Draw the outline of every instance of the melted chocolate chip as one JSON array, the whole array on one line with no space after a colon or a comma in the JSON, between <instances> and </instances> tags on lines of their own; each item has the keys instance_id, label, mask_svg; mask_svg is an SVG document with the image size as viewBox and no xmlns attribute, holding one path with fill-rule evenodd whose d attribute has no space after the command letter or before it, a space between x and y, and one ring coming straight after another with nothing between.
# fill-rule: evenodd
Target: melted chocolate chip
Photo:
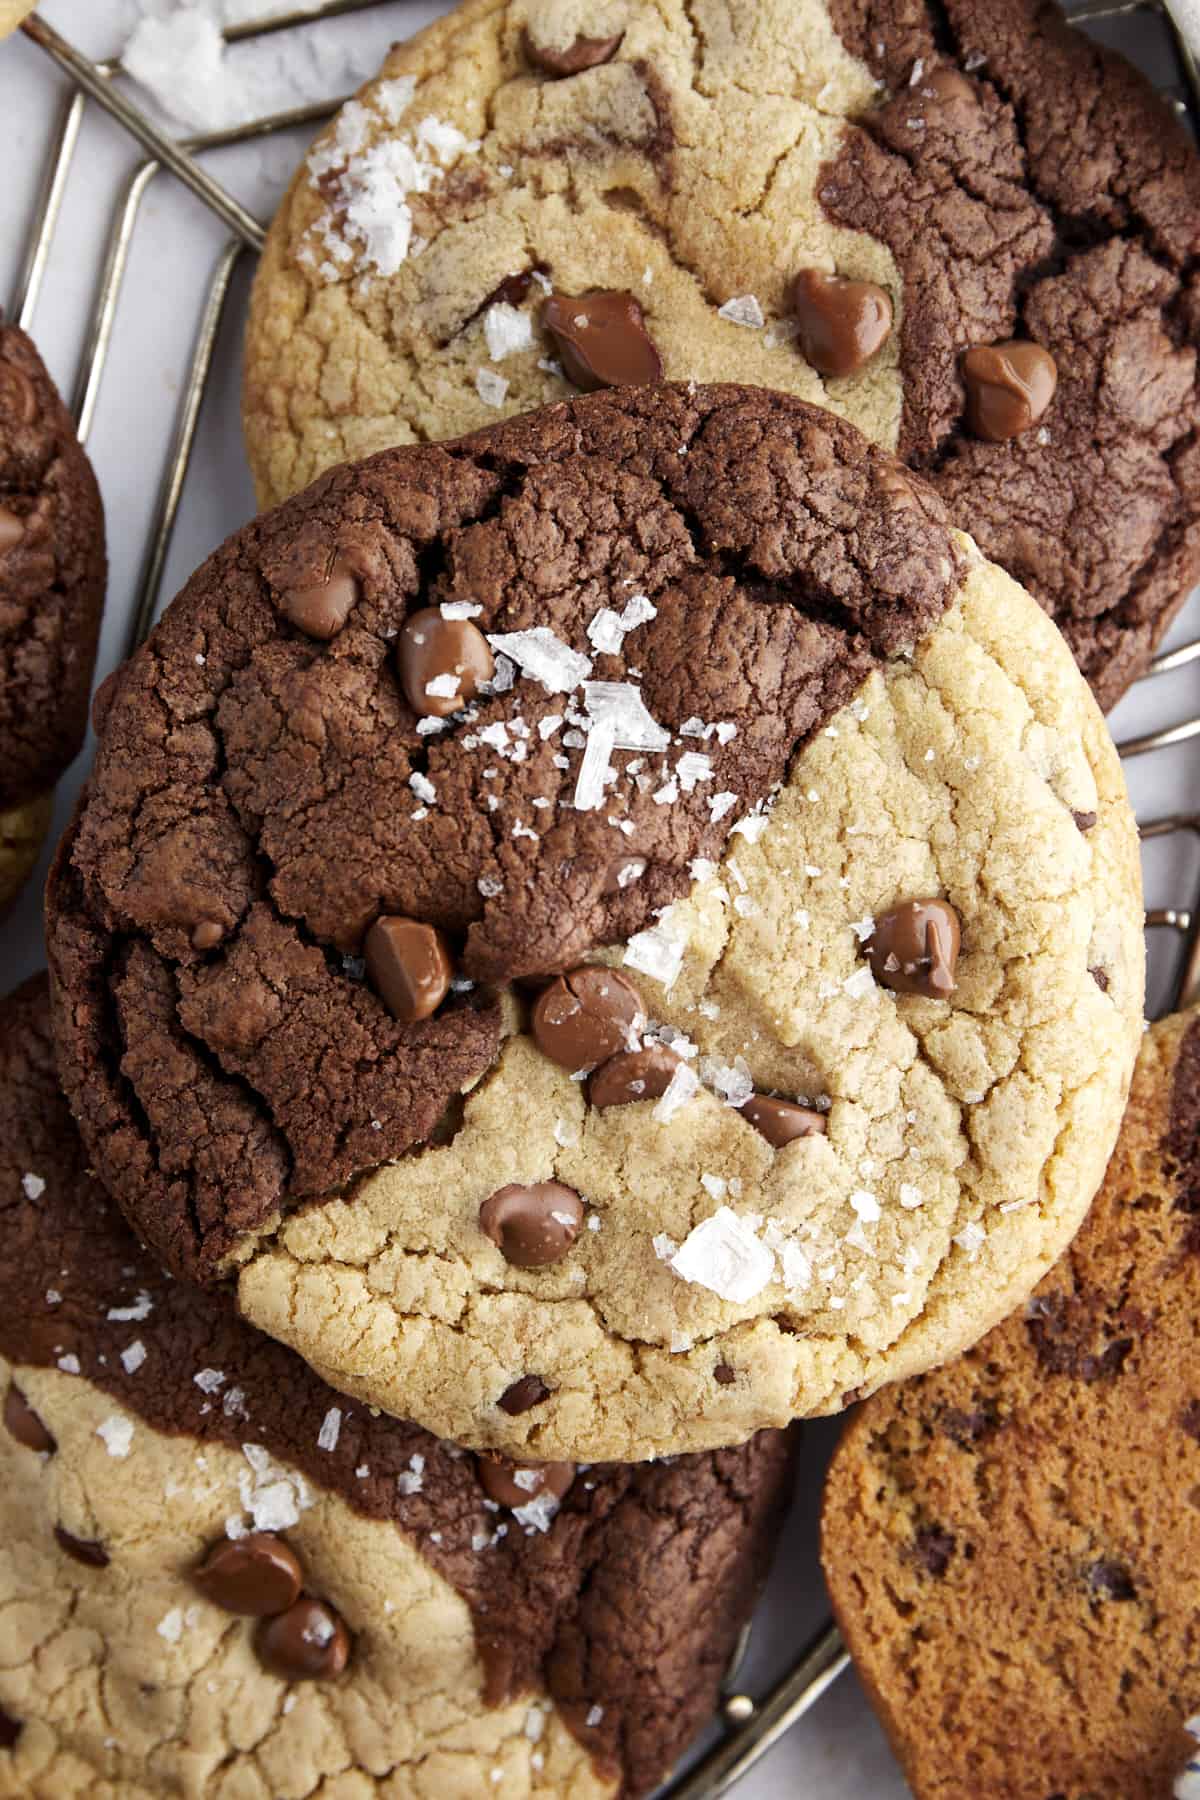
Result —
<instances>
[{"instance_id":1,"label":"melted chocolate chip","mask_svg":"<svg viewBox=\"0 0 1200 1800\"><path fill-rule=\"evenodd\" d=\"M542 324L553 335L567 378L584 391L657 382L662 378L662 361L646 330L641 305L630 292L594 291L579 297L552 295L542 304Z\"/></svg>"},{"instance_id":2,"label":"melted chocolate chip","mask_svg":"<svg viewBox=\"0 0 1200 1800\"><path fill-rule=\"evenodd\" d=\"M1128 1601L1136 1598L1136 1587L1127 1569L1118 1562L1111 1560L1098 1560L1089 1566L1086 1572L1087 1585L1092 1592L1104 1598L1119 1601Z\"/></svg>"},{"instance_id":3,"label":"melted chocolate chip","mask_svg":"<svg viewBox=\"0 0 1200 1800\"><path fill-rule=\"evenodd\" d=\"M624 976L602 965L585 965L555 979L540 995L532 1011L532 1034L541 1052L572 1072L593 1067L628 1047L645 1017L638 991Z\"/></svg>"},{"instance_id":4,"label":"melted chocolate chip","mask_svg":"<svg viewBox=\"0 0 1200 1800\"><path fill-rule=\"evenodd\" d=\"M862 368L880 350L892 331L893 305L885 289L872 282L854 280L816 270L802 270L792 281L789 297L790 307L799 327L798 342L807 361L822 375L833 377L848 375Z\"/></svg>"},{"instance_id":5,"label":"melted chocolate chip","mask_svg":"<svg viewBox=\"0 0 1200 1800\"><path fill-rule=\"evenodd\" d=\"M1179 1421L1183 1431L1200 1444L1200 1399L1192 1399L1181 1409Z\"/></svg>"},{"instance_id":6,"label":"melted chocolate chip","mask_svg":"<svg viewBox=\"0 0 1200 1800\"><path fill-rule=\"evenodd\" d=\"M517 1463L504 1459L481 1456L477 1459L479 1480L489 1498L501 1506L512 1509L526 1505L537 1496L547 1492L560 1501L574 1481L575 1465L569 1462Z\"/></svg>"},{"instance_id":7,"label":"melted chocolate chip","mask_svg":"<svg viewBox=\"0 0 1200 1800\"><path fill-rule=\"evenodd\" d=\"M203 952L216 947L222 940L225 934L225 927L218 922L211 920L202 920L193 927L190 939L193 948Z\"/></svg>"},{"instance_id":8,"label":"melted chocolate chip","mask_svg":"<svg viewBox=\"0 0 1200 1800\"><path fill-rule=\"evenodd\" d=\"M366 936L364 949L367 973L371 984L395 1019L405 1024L429 1018L448 995L454 968L446 941L436 927L399 916L387 916L377 919Z\"/></svg>"},{"instance_id":9,"label":"melted chocolate chip","mask_svg":"<svg viewBox=\"0 0 1200 1800\"><path fill-rule=\"evenodd\" d=\"M597 1070L588 1083L588 1100L594 1108L600 1109L658 1098L665 1092L681 1059L664 1045L655 1042L646 1045L643 1049L614 1056Z\"/></svg>"},{"instance_id":10,"label":"melted chocolate chip","mask_svg":"<svg viewBox=\"0 0 1200 1800\"><path fill-rule=\"evenodd\" d=\"M797 1103L762 1094L755 1094L738 1109L743 1115L773 1147L779 1148L799 1137L825 1135L827 1128L825 1116L819 1112L802 1106Z\"/></svg>"},{"instance_id":11,"label":"melted chocolate chip","mask_svg":"<svg viewBox=\"0 0 1200 1800\"><path fill-rule=\"evenodd\" d=\"M80 1564L91 1567L100 1568L108 1566L110 1559L102 1543L94 1540L81 1540L69 1533L61 1526L54 1526L54 1537L62 1550Z\"/></svg>"},{"instance_id":12,"label":"melted chocolate chip","mask_svg":"<svg viewBox=\"0 0 1200 1800\"><path fill-rule=\"evenodd\" d=\"M555 1181L528 1185L509 1184L491 1195L480 1207L480 1228L499 1247L507 1262L521 1268L539 1268L562 1260L576 1240L582 1227L584 1207L577 1193Z\"/></svg>"},{"instance_id":13,"label":"melted chocolate chip","mask_svg":"<svg viewBox=\"0 0 1200 1800\"><path fill-rule=\"evenodd\" d=\"M976 93L969 80L957 70L947 66L940 66L929 72L906 96L905 105L926 118L935 107L947 108L956 103L976 104Z\"/></svg>"},{"instance_id":14,"label":"melted chocolate chip","mask_svg":"<svg viewBox=\"0 0 1200 1800\"><path fill-rule=\"evenodd\" d=\"M268 1618L285 1612L298 1600L302 1585L302 1570L299 1560L289 1545L270 1532L256 1532L236 1540L222 1540L214 1544L201 1564L193 1572L192 1579L205 1597L231 1614Z\"/></svg>"},{"instance_id":15,"label":"melted chocolate chip","mask_svg":"<svg viewBox=\"0 0 1200 1800\"><path fill-rule=\"evenodd\" d=\"M461 710L477 693L481 684L490 681L494 672L494 659L484 634L468 619L446 619L438 606L418 610L407 618L397 638L396 655L401 684L410 706L419 715L443 718Z\"/></svg>"},{"instance_id":16,"label":"melted chocolate chip","mask_svg":"<svg viewBox=\"0 0 1200 1800\"><path fill-rule=\"evenodd\" d=\"M993 346L975 346L963 354L962 373L967 398L966 413L969 430L978 438L992 442L1003 442L1024 432L1041 419L1053 399L1057 383L1057 370L1053 357L1039 345L1026 341L1014 341Z\"/></svg>"},{"instance_id":17,"label":"melted chocolate chip","mask_svg":"<svg viewBox=\"0 0 1200 1800\"><path fill-rule=\"evenodd\" d=\"M349 1659L350 1637L344 1622L332 1607L305 1594L281 1614L263 1621L255 1635L255 1646L261 1661L268 1670L286 1681L334 1678L344 1670Z\"/></svg>"},{"instance_id":18,"label":"melted chocolate chip","mask_svg":"<svg viewBox=\"0 0 1200 1800\"><path fill-rule=\"evenodd\" d=\"M1102 993L1107 993L1110 986L1110 979L1108 974L1101 966L1090 966L1088 972Z\"/></svg>"},{"instance_id":19,"label":"melted chocolate chip","mask_svg":"<svg viewBox=\"0 0 1200 1800\"><path fill-rule=\"evenodd\" d=\"M537 44L527 28L523 38L524 51L528 61L554 79L567 78L608 62L615 54L622 40L623 32L611 37L597 38L578 36L563 50Z\"/></svg>"},{"instance_id":20,"label":"melted chocolate chip","mask_svg":"<svg viewBox=\"0 0 1200 1800\"><path fill-rule=\"evenodd\" d=\"M508 1416L518 1416L540 1404L554 1392L540 1375L530 1374L515 1380L501 1395L497 1404Z\"/></svg>"},{"instance_id":21,"label":"melted chocolate chip","mask_svg":"<svg viewBox=\"0 0 1200 1800\"><path fill-rule=\"evenodd\" d=\"M0 1749L5 1750L13 1749L20 1736L23 1728L22 1723L11 1716L0 1706Z\"/></svg>"},{"instance_id":22,"label":"melted chocolate chip","mask_svg":"<svg viewBox=\"0 0 1200 1800\"><path fill-rule=\"evenodd\" d=\"M935 1577L943 1576L956 1547L956 1540L954 1536L935 1526L924 1526L917 1531L914 1543L914 1555L917 1562L926 1572Z\"/></svg>"},{"instance_id":23,"label":"melted chocolate chip","mask_svg":"<svg viewBox=\"0 0 1200 1800\"><path fill-rule=\"evenodd\" d=\"M1073 810L1072 815L1074 821L1080 833L1086 833L1093 829L1097 822L1098 816L1095 811L1085 811Z\"/></svg>"},{"instance_id":24,"label":"melted chocolate chip","mask_svg":"<svg viewBox=\"0 0 1200 1800\"><path fill-rule=\"evenodd\" d=\"M30 425L37 414L37 398L33 384L24 371L5 361L0 361L0 419L19 425Z\"/></svg>"},{"instance_id":25,"label":"melted chocolate chip","mask_svg":"<svg viewBox=\"0 0 1200 1800\"><path fill-rule=\"evenodd\" d=\"M714 1380L722 1386L735 1384L737 1378L735 1370L729 1365L725 1363L715 1365L713 1372Z\"/></svg>"},{"instance_id":26,"label":"melted chocolate chip","mask_svg":"<svg viewBox=\"0 0 1200 1800\"><path fill-rule=\"evenodd\" d=\"M945 900L910 900L876 918L873 932L865 947L876 981L896 992L946 999L955 989L954 976L960 944L960 923L956 912Z\"/></svg>"},{"instance_id":27,"label":"melted chocolate chip","mask_svg":"<svg viewBox=\"0 0 1200 1800\"><path fill-rule=\"evenodd\" d=\"M23 521L7 507L0 503L0 554L4 554L20 543L25 535L25 526Z\"/></svg>"},{"instance_id":28,"label":"melted chocolate chip","mask_svg":"<svg viewBox=\"0 0 1200 1800\"><path fill-rule=\"evenodd\" d=\"M328 576L324 582L286 590L280 597L281 609L289 622L308 636L320 640L330 640L341 631L361 594L358 578L342 558L338 556L333 563Z\"/></svg>"},{"instance_id":29,"label":"melted chocolate chip","mask_svg":"<svg viewBox=\"0 0 1200 1800\"><path fill-rule=\"evenodd\" d=\"M14 1384L10 1384L5 1397L4 1408L4 1425L16 1442L29 1449L39 1453L52 1453L57 1449L56 1441L37 1414L29 1405L20 1389Z\"/></svg>"}]
</instances>

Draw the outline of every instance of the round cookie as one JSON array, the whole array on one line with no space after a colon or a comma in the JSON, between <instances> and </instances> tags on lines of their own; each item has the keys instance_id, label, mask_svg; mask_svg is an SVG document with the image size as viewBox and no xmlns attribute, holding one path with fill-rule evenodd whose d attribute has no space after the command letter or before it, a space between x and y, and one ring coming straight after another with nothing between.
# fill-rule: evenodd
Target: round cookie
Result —
<instances>
[{"instance_id":1,"label":"round cookie","mask_svg":"<svg viewBox=\"0 0 1200 1800\"><path fill-rule=\"evenodd\" d=\"M601 382L668 378L747 381L830 406L924 474L987 553L1027 587L1060 624L1104 708L1139 674L1200 568L1195 262L1200 246L1200 162L1185 129L1125 61L1066 28L1054 6L1020 0L735 0L725 6L599 0L471 0L393 50L382 72L318 139L271 228L252 300L245 370L245 435L262 502L275 503L336 462L396 444L451 437Z\"/></svg>"},{"instance_id":2,"label":"round cookie","mask_svg":"<svg viewBox=\"0 0 1200 1800\"><path fill-rule=\"evenodd\" d=\"M1115 1137L1140 1028L1143 956L1136 838L1110 737L1056 630L1026 595L948 526L939 500L834 415L759 389L666 387L597 394L447 446L409 447L340 469L234 536L192 579L112 694L88 798L52 876L48 919L62 1076L97 1170L141 1235L180 1275L237 1279L241 1309L344 1390L463 1443L552 1458L638 1458L730 1443L941 1360L971 1342L1030 1290L1078 1226Z\"/></svg>"},{"instance_id":3,"label":"round cookie","mask_svg":"<svg viewBox=\"0 0 1200 1800\"><path fill-rule=\"evenodd\" d=\"M1169 1793L1200 1709L1195 1600L1200 1573L1195 1511L1200 1490L1200 1380L1195 1353L1200 1306L1200 1012L1161 1020L1145 1037L1120 1138L1096 1202L1072 1247L1026 1305L960 1361L869 1401L851 1422L831 1465L823 1509L823 1562L840 1627L917 1800L955 1800L967 1793L1042 1800L1049 1794L1096 1796L1096 1800L1154 1800Z\"/></svg>"},{"instance_id":4,"label":"round cookie","mask_svg":"<svg viewBox=\"0 0 1200 1800\"><path fill-rule=\"evenodd\" d=\"M55 1079L46 981L37 978L0 1005L0 1265L8 1273L0 1322L0 1600L6 1623L0 1683L0 1793L42 1800L97 1794L234 1796L385 1793L401 1797L636 1796L656 1786L711 1710L739 1630L757 1598L791 1485L788 1437L768 1432L740 1449L656 1466L539 1470L479 1461L415 1428L342 1402L292 1354L238 1321L225 1296L171 1281L137 1244L92 1176Z\"/></svg>"},{"instance_id":5,"label":"round cookie","mask_svg":"<svg viewBox=\"0 0 1200 1800\"><path fill-rule=\"evenodd\" d=\"M106 575L103 511L93 472L76 436L72 421L31 340L17 327L0 322L0 909L13 898L33 869L50 822L55 782L82 747Z\"/></svg>"},{"instance_id":6,"label":"round cookie","mask_svg":"<svg viewBox=\"0 0 1200 1800\"><path fill-rule=\"evenodd\" d=\"M12 32L35 8L36 0L0 0L0 37Z\"/></svg>"}]
</instances>

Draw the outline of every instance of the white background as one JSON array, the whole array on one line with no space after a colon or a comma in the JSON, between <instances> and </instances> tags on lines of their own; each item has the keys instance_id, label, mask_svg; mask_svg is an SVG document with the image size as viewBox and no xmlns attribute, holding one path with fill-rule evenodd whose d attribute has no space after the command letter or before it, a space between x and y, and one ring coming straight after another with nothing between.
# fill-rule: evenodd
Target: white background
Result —
<instances>
[{"instance_id":1,"label":"white background","mask_svg":"<svg viewBox=\"0 0 1200 1800\"><path fill-rule=\"evenodd\" d=\"M122 658L150 522L203 299L228 233L189 195L160 173L142 210L90 447L107 508L111 581L97 677ZM113 213L139 155L118 127L90 108L33 328L47 363L69 399ZM853 1675L846 1675L742 1785L746 1800L796 1800L803 1794L838 1800L898 1800L906 1791ZM231 296L162 592L169 597L201 558L254 511L239 431L238 366L250 258L245 257ZM41 175L64 88L62 79L38 50L20 36L0 48L0 108L5 144L0 185L0 302L13 295ZM797 1501L755 1632L742 1683L760 1695L827 1615L815 1550L820 1476L837 1434L833 1423L805 1427ZM397 0L365 15L304 27L305 60L298 65L282 40L230 53L253 58L263 78L279 67L285 105L297 99L288 77L321 82L331 98L374 69L390 41L407 35L444 8ZM211 153L207 166L265 222L309 135L301 132L257 146ZM45 18L94 57L116 56L140 12L169 12L173 0L45 0ZM1133 797L1143 819L1194 806L1200 740L1126 764ZM1143 685L1122 703L1112 720L1117 740L1200 713L1200 663ZM1175 837L1152 846L1147 855L1147 904L1187 906L1197 897L1200 854L1192 837ZM0 980L5 990L43 963L39 898L44 866L14 916L0 928ZM1164 1009L1181 946L1171 933L1152 933L1151 1012ZM1157 26L1144 20L1126 28L1125 46L1159 81L1171 78ZM60 788L56 831L65 821L90 753L90 745ZM1168 642L1200 635L1200 605L1195 596Z\"/></svg>"}]
</instances>

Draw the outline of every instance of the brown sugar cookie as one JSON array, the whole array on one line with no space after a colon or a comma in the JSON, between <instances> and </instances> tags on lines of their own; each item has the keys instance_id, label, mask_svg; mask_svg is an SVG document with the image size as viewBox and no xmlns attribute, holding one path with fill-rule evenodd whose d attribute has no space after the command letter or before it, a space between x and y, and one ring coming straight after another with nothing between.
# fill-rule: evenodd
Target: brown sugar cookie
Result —
<instances>
[{"instance_id":1,"label":"brown sugar cookie","mask_svg":"<svg viewBox=\"0 0 1200 1800\"><path fill-rule=\"evenodd\" d=\"M339 1397L291 1353L238 1320L225 1296L171 1280L136 1242L92 1176L55 1078L46 981L38 977L0 1005L0 1605L5 1621L0 1690L0 1793L35 1797L109 1793L133 1800L191 1792L213 1797L328 1792L592 1799L643 1794L658 1784L711 1710L735 1640L758 1595L789 1491L788 1437L766 1432L739 1449L641 1467L506 1464L482 1459Z\"/></svg>"},{"instance_id":2,"label":"brown sugar cookie","mask_svg":"<svg viewBox=\"0 0 1200 1800\"><path fill-rule=\"evenodd\" d=\"M623 0L469 0L392 50L381 72L319 137L273 223L256 283L247 338L243 413L261 500L275 503L336 462L400 443L443 439L595 385L667 379L752 382L829 406L923 474L949 503L956 522L1051 612L1106 709L1139 673L1200 569L1196 261L1200 246L1200 161L1185 128L1123 59L1066 27L1056 6L1034 0L733 0L719 7Z\"/></svg>"},{"instance_id":3,"label":"brown sugar cookie","mask_svg":"<svg viewBox=\"0 0 1200 1800\"><path fill-rule=\"evenodd\" d=\"M232 537L192 579L114 690L88 795L52 880L48 922L62 1075L96 1169L140 1234L181 1276L235 1281L244 1314L297 1349L334 1386L464 1444L551 1459L634 1459L732 1443L954 1354L1025 1296L1079 1225L1115 1135L1141 1024L1143 947L1136 838L1111 740L1061 637L1031 600L949 525L939 499L833 414L755 388L666 386L600 392L445 446L412 446L340 469Z\"/></svg>"},{"instance_id":4,"label":"brown sugar cookie","mask_svg":"<svg viewBox=\"0 0 1200 1800\"><path fill-rule=\"evenodd\" d=\"M1145 1037L1120 1138L1096 1202L1073 1246L1024 1307L956 1363L871 1399L851 1422L830 1468L823 1515L823 1560L836 1613L857 1667L919 1800L953 1800L967 1793L1023 1800L1155 1800L1170 1794L1200 1709L1195 1595L1200 1584L1200 1364L1195 1333L1200 1302L1200 1012L1161 1020Z\"/></svg>"}]
</instances>

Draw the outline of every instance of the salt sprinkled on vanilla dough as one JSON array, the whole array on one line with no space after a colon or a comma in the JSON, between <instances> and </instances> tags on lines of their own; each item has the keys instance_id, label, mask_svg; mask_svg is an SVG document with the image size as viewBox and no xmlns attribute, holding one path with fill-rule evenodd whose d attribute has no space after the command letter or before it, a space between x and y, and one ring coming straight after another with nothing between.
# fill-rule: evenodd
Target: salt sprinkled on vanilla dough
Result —
<instances>
[{"instance_id":1,"label":"salt sprinkled on vanilla dough","mask_svg":"<svg viewBox=\"0 0 1200 1800\"><path fill-rule=\"evenodd\" d=\"M718 316L737 325L753 329L761 329L765 322L760 303L755 295L749 294L732 298L718 308Z\"/></svg>"},{"instance_id":2,"label":"salt sprinkled on vanilla dough","mask_svg":"<svg viewBox=\"0 0 1200 1800\"><path fill-rule=\"evenodd\" d=\"M657 924L633 936L626 945L623 960L624 965L650 977L669 990L677 978L681 968L686 944L670 926L669 907Z\"/></svg>"},{"instance_id":3,"label":"salt sprinkled on vanilla dough","mask_svg":"<svg viewBox=\"0 0 1200 1800\"><path fill-rule=\"evenodd\" d=\"M742 1304L756 1297L773 1279L775 1262L774 1254L763 1244L747 1221L740 1219L728 1206L722 1206L709 1218L694 1228L670 1262L671 1268L686 1281L702 1286L733 1303Z\"/></svg>"},{"instance_id":4,"label":"salt sprinkled on vanilla dough","mask_svg":"<svg viewBox=\"0 0 1200 1800\"><path fill-rule=\"evenodd\" d=\"M111 1457L121 1459L128 1455L134 1434L134 1427L132 1421L120 1415L114 1415L98 1424L95 1434L103 1440Z\"/></svg>"},{"instance_id":5,"label":"salt sprinkled on vanilla dough","mask_svg":"<svg viewBox=\"0 0 1200 1800\"><path fill-rule=\"evenodd\" d=\"M666 1123L692 1098L699 1088L699 1078L686 1062L681 1062L673 1072L669 1084L654 1106L652 1117L659 1123Z\"/></svg>"},{"instance_id":6,"label":"salt sprinkled on vanilla dough","mask_svg":"<svg viewBox=\"0 0 1200 1800\"><path fill-rule=\"evenodd\" d=\"M507 379L489 368L481 368L476 372L475 385L480 399L487 405L498 408L504 405L509 385Z\"/></svg>"},{"instance_id":7,"label":"salt sprinkled on vanilla dough","mask_svg":"<svg viewBox=\"0 0 1200 1800\"><path fill-rule=\"evenodd\" d=\"M496 302L488 308L484 316L483 327L491 361L501 361L509 355L531 347L533 340L532 322L530 316L506 302Z\"/></svg>"}]
</instances>

